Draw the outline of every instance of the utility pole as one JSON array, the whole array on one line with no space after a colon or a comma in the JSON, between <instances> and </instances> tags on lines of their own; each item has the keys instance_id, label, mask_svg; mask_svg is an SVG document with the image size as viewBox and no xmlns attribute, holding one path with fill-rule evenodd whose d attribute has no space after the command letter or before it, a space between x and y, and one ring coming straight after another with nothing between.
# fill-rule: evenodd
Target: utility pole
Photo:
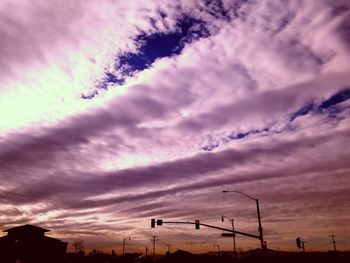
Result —
<instances>
[{"instance_id":1,"label":"utility pole","mask_svg":"<svg viewBox=\"0 0 350 263\"><path fill-rule=\"evenodd\" d=\"M126 239L124 236L123 240L122 253L123 256L125 253L125 247ZM129 240L131 240L130 236L128 239Z\"/></svg>"},{"instance_id":2,"label":"utility pole","mask_svg":"<svg viewBox=\"0 0 350 263\"><path fill-rule=\"evenodd\" d=\"M155 258L155 249L156 241L158 241L157 238L159 236L152 236L151 242L152 240L153 244L153 261Z\"/></svg>"},{"instance_id":3,"label":"utility pole","mask_svg":"<svg viewBox=\"0 0 350 263\"><path fill-rule=\"evenodd\" d=\"M333 235L328 236L332 238L332 239L334 250L334 252L338 251L336 249L336 243L334 238L337 236L334 235Z\"/></svg>"}]
</instances>

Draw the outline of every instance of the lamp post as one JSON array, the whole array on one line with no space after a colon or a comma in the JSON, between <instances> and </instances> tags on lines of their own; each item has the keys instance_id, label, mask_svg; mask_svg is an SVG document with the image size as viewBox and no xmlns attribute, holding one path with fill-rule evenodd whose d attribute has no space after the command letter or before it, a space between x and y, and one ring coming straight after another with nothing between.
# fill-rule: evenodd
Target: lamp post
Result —
<instances>
[{"instance_id":1,"label":"lamp post","mask_svg":"<svg viewBox=\"0 0 350 263\"><path fill-rule=\"evenodd\" d=\"M261 245L261 249L263 250L266 249L266 243L264 242L263 235L263 230L261 222L260 210L259 205L259 201L258 199L248 195L242 192L238 191L224 190L223 193L226 193L231 192L240 194L245 196L250 199L255 201L256 203L257 210L258 222L259 226L258 228Z\"/></svg>"},{"instance_id":2,"label":"lamp post","mask_svg":"<svg viewBox=\"0 0 350 263\"><path fill-rule=\"evenodd\" d=\"M223 223L225 218L231 223L232 227L233 235L232 234L233 240L233 251L235 257L237 255L236 246L235 235L236 237L234 230L235 232L234 224L234 220L233 218L231 219L226 216L222 215L222 221Z\"/></svg>"}]
</instances>

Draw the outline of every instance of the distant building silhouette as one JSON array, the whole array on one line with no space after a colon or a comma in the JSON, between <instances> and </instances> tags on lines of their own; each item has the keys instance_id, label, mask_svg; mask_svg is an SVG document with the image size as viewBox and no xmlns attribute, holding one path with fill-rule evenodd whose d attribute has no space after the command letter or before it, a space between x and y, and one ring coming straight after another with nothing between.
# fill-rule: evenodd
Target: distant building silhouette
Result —
<instances>
[{"instance_id":1,"label":"distant building silhouette","mask_svg":"<svg viewBox=\"0 0 350 263\"><path fill-rule=\"evenodd\" d=\"M45 233L51 230L49 230L28 224L4 230L8 233L6 236L0 238L0 262L5 263L59 263L64 262L67 246L67 242L63 242L57 239L45 236Z\"/></svg>"}]
</instances>

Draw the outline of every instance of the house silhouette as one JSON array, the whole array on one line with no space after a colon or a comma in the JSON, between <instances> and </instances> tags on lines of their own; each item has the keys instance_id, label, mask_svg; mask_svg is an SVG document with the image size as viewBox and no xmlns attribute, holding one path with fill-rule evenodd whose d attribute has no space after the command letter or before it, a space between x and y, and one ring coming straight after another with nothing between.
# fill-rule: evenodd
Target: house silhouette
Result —
<instances>
[{"instance_id":1,"label":"house silhouette","mask_svg":"<svg viewBox=\"0 0 350 263\"><path fill-rule=\"evenodd\" d=\"M45 236L45 233L51 231L43 228L28 224L4 230L8 234L0 238L0 262L4 263L59 263L64 262L67 246L67 242L63 242L57 239Z\"/></svg>"}]
</instances>

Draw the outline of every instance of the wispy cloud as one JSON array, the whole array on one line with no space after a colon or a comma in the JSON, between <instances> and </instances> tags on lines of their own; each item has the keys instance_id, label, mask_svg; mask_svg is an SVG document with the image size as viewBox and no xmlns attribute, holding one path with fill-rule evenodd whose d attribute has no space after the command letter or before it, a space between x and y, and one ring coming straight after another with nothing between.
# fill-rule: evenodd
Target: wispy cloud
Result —
<instances>
[{"instance_id":1,"label":"wispy cloud","mask_svg":"<svg viewBox=\"0 0 350 263\"><path fill-rule=\"evenodd\" d=\"M150 1L141 3L113 1L75 1L64 6L58 1L28 3L19 0L0 3L0 32L3 37L0 43L0 177L3 183L0 187L1 212L0 223L3 228L27 222L42 224L54 229L63 238L85 237L92 244L103 243L103 234L110 232L109 238L115 240L120 232L137 235L140 242L149 242L149 218L198 219L217 224L222 213L232 215L239 229L256 232L254 205L238 196L222 195L221 190L229 188L243 191L260 198L267 240L291 250L287 239L301 232L306 236L319 232L319 236L346 231L341 225L348 220L348 179L350 152L345 145L349 144L350 84L347 26L350 8L346 1L327 2L271 1L260 3L244 1ZM176 239L178 234L164 229L164 236ZM186 238L200 242L198 236L187 233ZM102 234L92 241L89 235Z\"/></svg>"}]
</instances>

